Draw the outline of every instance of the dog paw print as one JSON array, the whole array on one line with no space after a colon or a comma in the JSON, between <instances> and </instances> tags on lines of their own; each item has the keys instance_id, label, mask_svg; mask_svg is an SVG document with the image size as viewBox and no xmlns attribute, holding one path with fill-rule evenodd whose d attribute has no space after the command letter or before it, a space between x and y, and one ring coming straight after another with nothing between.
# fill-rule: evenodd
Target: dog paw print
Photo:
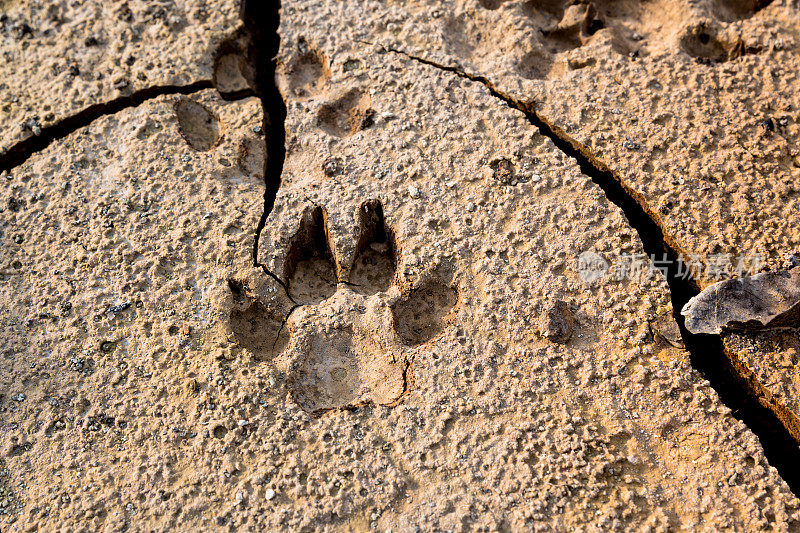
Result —
<instances>
[{"instance_id":1,"label":"dog paw print","mask_svg":"<svg viewBox=\"0 0 800 533\"><path fill-rule=\"evenodd\" d=\"M327 59L324 54L301 37L287 62L281 63L279 71L279 81L283 94L288 94L297 99L306 99L315 97L325 92L331 74Z\"/></svg>"},{"instance_id":2,"label":"dog paw print","mask_svg":"<svg viewBox=\"0 0 800 533\"><path fill-rule=\"evenodd\" d=\"M320 128L329 134L336 137L345 137L350 136L373 125L375 120L375 112L371 106L371 99L369 95L357 89L350 89L331 101L324 103L320 108L317 115L317 123Z\"/></svg>"},{"instance_id":3,"label":"dog paw print","mask_svg":"<svg viewBox=\"0 0 800 533\"><path fill-rule=\"evenodd\" d=\"M712 14L718 19L725 22L733 22L750 18L771 4L773 0L713 0L710 5Z\"/></svg>"},{"instance_id":4,"label":"dog paw print","mask_svg":"<svg viewBox=\"0 0 800 533\"><path fill-rule=\"evenodd\" d=\"M201 152L211 150L221 141L220 123L218 118L212 111L202 104L187 98L183 98L176 101L174 105L174 112L178 121L180 134L193 149Z\"/></svg>"},{"instance_id":5,"label":"dog paw print","mask_svg":"<svg viewBox=\"0 0 800 533\"><path fill-rule=\"evenodd\" d=\"M748 48L740 38L726 38L724 33L719 30L718 25L704 21L687 28L680 36L679 43L681 49L700 63L707 64L723 62L737 58L744 54L756 51Z\"/></svg>"},{"instance_id":6,"label":"dog paw print","mask_svg":"<svg viewBox=\"0 0 800 533\"><path fill-rule=\"evenodd\" d=\"M251 316L244 323L255 324L254 330L272 332L266 337L281 351L280 358L286 363L290 393L295 402L308 412L318 414L334 409L353 408L369 404L392 406L397 404L409 387L411 365L418 348L434 340L451 321L458 298L458 292L441 280L428 279L416 287L403 290L397 276L400 251L393 232L386 222L381 202L371 199L361 205L351 219L357 229L338 239L331 239L330 215L323 206L309 205L303 210L295 230L287 236L278 270L290 297L296 304L282 333L276 333L275 321L269 320L263 310L255 308L246 310ZM335 243L353 239L346 251Z\"/></svg>"},{"instance_id":7,"label":"dog paw print","mask_svg":"<svg viewBox=\"0 0 800 533\"><path fill-rule=\"evenodd\" d=\"M227 39L221 42L215 51L213 64L212 79L214 86L225 99L235 99L246 95L256 84L256 73L252 66L253 44L245 31L241 28Z\"/></svg>"}]
</instances>

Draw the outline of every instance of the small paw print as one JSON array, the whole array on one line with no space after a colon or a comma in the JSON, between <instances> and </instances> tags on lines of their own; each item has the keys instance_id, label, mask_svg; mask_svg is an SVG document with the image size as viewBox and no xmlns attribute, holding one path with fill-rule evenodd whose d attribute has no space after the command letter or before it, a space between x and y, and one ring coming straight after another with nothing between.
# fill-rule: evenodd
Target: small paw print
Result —
<instances>
[{"instance_id":1,"label":"small paw print","mask_svg":"<svg viewBox=\"0 0 800 533\"><path fill-rule=\"evenodd\" d=\"M277 262L279 275L295 305L284 327L269 310L254 298L231 315L240 345L251 350L271 352L286 365L289 391L293 400L305 410L317 414L333 409L352 408L369 404L392 406L397 404L409 388L411 368L416 348L434 339L449 323L458 300L458 292L442 281L431 280L404 292L397 281L397 266L401 252L393 232L386 222L381 203L374 199L361 204L353 221L358 228L353 234L352 262L343 269L328 228L328 213L324 206L309 205L285 244L283 257Z\"/></svg>"}]
</instances>

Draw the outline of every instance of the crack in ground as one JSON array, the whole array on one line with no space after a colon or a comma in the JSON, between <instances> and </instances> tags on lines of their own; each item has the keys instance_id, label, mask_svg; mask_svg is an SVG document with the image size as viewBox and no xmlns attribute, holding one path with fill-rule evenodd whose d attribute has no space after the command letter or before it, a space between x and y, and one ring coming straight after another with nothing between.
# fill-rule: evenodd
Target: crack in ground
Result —
<instances>
[{"instance_id":1,"label":"crack in ground","mask_svg":"<svg viewBox=\"0 0 800 533\"><path fill-rule=\"evenodd\" d=\"M285 124L287 109L276 80L277 60L280 44L279 28L281 4L280 0L242 0L240 16L251 39L251 45L248 51L248 60L254 65L256 74L255 90L262 103L263 117L263 129L266 141L264 208L256 228L253 246L253 265L259 267L282 287L287 296L294 302L289 294L286 284L274 273L258 260L258 252L261 233L272 210L281 184L281 178L286 154L285 143Z\"/></svg>"},{"instance_id":2,"label":"crack in ground","mask_svg":"<svg viewBox=\"0 0 800 533\"><path fill-rule=\"evenodd\" d=\"M106 115L114 114L129 108L138 106L149 100L160 96L177 95L189 95L207 89L214 88L213 82L209 80L202 80L186 85L162 85L150 87L136 91L129 95L121 96L110 101L91 105L74 114L46 127L41 128L41 132L15 144L0 155L0 172L9 171L22 164L35 154L45 149L51 144L64 138L81 128L88 126L96 120Z\"/></svg>"},{"instance_id":3,"label":"crack in ground","mask_svg":"<svg viewBox=\"0 0 800 533\"><path fill-rule=\"evenodd\" d=\"M532 103L522 102L496 88L488 78L410 54L405 51L379 45L384 51L404 56L413 61L439 69L485 86L493 97L502 101L511 108L521 111L529 121L562 152L576 161L581 171L603 190L607 198L621 209L628 222L636 231L648 256L665 259L667 264L666 280L670 290L674 318L678 324L693 367L711 384L724 404L732 411L732 415L743 423L758 436L769 464L774 467L795 495L800 495L800 451L798 443L776 413L764 404L768 403L766 391L756 387L725 352L720 335L695 335L686 330L680 311L688 300L701 292L697 280L684 278L685 269L681 257L687 257L673 237L666 231L663 223L641 195L626 185L622 179L578 141L540 115ZM370 45L376 44L360 41Z\"/></svg>"}]
</instances>

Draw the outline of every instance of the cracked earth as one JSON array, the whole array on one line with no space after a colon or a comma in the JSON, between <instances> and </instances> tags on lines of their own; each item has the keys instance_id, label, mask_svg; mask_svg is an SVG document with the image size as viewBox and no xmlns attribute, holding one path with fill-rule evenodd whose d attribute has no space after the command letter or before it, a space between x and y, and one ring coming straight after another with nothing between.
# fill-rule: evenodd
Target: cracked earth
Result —
<instances>
[{"instance_id":1,"label":"cracked earth","mask_svg":"<svg viewBox=\"0 0 800 533\"><path fill-rule=\"evenodd\" d=\"M800 383L795 374L800 346L800 232L787 221L799 207L800 5L794 0L537 0L375 1L76 1L0 0L0 241L0 530L339 530L356 531L800 529ZM652 257L662 269L620 270L624 258Z\"/></svg>"}]
</instances>

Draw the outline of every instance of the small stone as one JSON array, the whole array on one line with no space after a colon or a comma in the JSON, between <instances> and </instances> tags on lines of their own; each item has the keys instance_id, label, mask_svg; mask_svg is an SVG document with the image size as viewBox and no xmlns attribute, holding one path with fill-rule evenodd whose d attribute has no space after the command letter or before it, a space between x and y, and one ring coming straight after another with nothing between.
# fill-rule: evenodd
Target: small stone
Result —
<instances>
[{"instance_id":1,"label":"small stone","mask_svg":"<svg viewBox=\"0 0 800 533\"><path fill-rule=\"evenodd\" d=\"M341 173L343 169L343 165L341 159L335 157L331 157L324 161L322 165L322 169L325 175L330 177Z\"/></svg>"},{"instance_id":2,"label":"small stone","mask_svg":"<svg viewBox=\"0 0 800 533\"><path fill-rule=\"evenodd\" d=\"M347 59L343 64L343 70L346 72L350 72L359 69L361 66L361 61L352 59Z\"/></svg>"},{"instance_id":3,"label":"small stone","mask_svg":"<svg viewBox=\"0 0 800 533\"><path fill-rule=\"evenodd\" d=\"M552 342L564 344L571 338L574 326L574 319L567 303L562 300L554 300L546 305L543 314L540 319L540 334Z\"/></svg>"},{"instance_id":4,"label":"small stone","mask_svg":"<svg viewBox=\"0 0 800 533\"><path fill-rule=\"evenodd\" d=\"M109 353L113 351L116 344L112 341L104 341L102 342L101 343L100 348L103 353Z\"/></svg>"},{"instance_id":5,"label":"small stone","mask_svg":"<svg viewBox=\"0 0 800 533\"><path fill-rule=\"evenodd\" d=\"M276 493L273 489L269 488L265 491L265 497L267 500L271 500L275 498L276 494Z\"/></svg>"},{"instance_id":6,"label":"small stone","mask_svg":"<svg viewBox=\"0 0 800 533\"><path fill-rule=\"evenodd\" d=\"M125 302L120 304L116 305L110 307L110 312L116 314L125 310L129 308L132 304L131 302Z\"/></svg>"},{"instance_id":7,"label":"small stone","mask_svg":"<svg viewBox=\"0 0 800 533\"><path fill-rule=\"evenodd\" d=\"M39 121L38 117L33 117L26 120L23 124L24 127L31 131L33 135L37 136L41 135L41 125Z\"/></svg>"},{"instance_id":8,"label":"small stone","mask_svg":"<svg viewBox=\"0 0 800 533\"><path fill-rule=\"evenodd\" d=\"M506 158L496 158L489 163L489 166L492 172L492 177L496 180L503 184L508 185L514 180L515 170L513 162Z\"/></svg>"},{"instance_id":9,"label":"small stone","mask_svg":"<svg viewBox=\"0 0 800 533\"><path fill-rule=\"evenodd\" d=\"M468 202L468 203L466 206L466 211L472 213L470 212L474 212L476 208L475 204L472 202Z\"/></svg>"},{"instance_id":10,"label":"small stone","mask_svg":"<svg viewBox=\"0 0 800 533\"><path fill-rule=\"evenodd\" d=\"M408 188L408 192L411 197L411 198L418 199L420 196L420 189L414 185L410 185Z\"/></svg>"},{"instance_id":11,"label":"small stone","mask_svg":"<svg viewBox=\"0 0 800 533\"><path fill-rule=\"evenodd\" d=\"M17 402L21 402L25 400L26 399L26 395L23 393L18 393L12 397L13 400Z\"/></svg>"}]
</instances>

